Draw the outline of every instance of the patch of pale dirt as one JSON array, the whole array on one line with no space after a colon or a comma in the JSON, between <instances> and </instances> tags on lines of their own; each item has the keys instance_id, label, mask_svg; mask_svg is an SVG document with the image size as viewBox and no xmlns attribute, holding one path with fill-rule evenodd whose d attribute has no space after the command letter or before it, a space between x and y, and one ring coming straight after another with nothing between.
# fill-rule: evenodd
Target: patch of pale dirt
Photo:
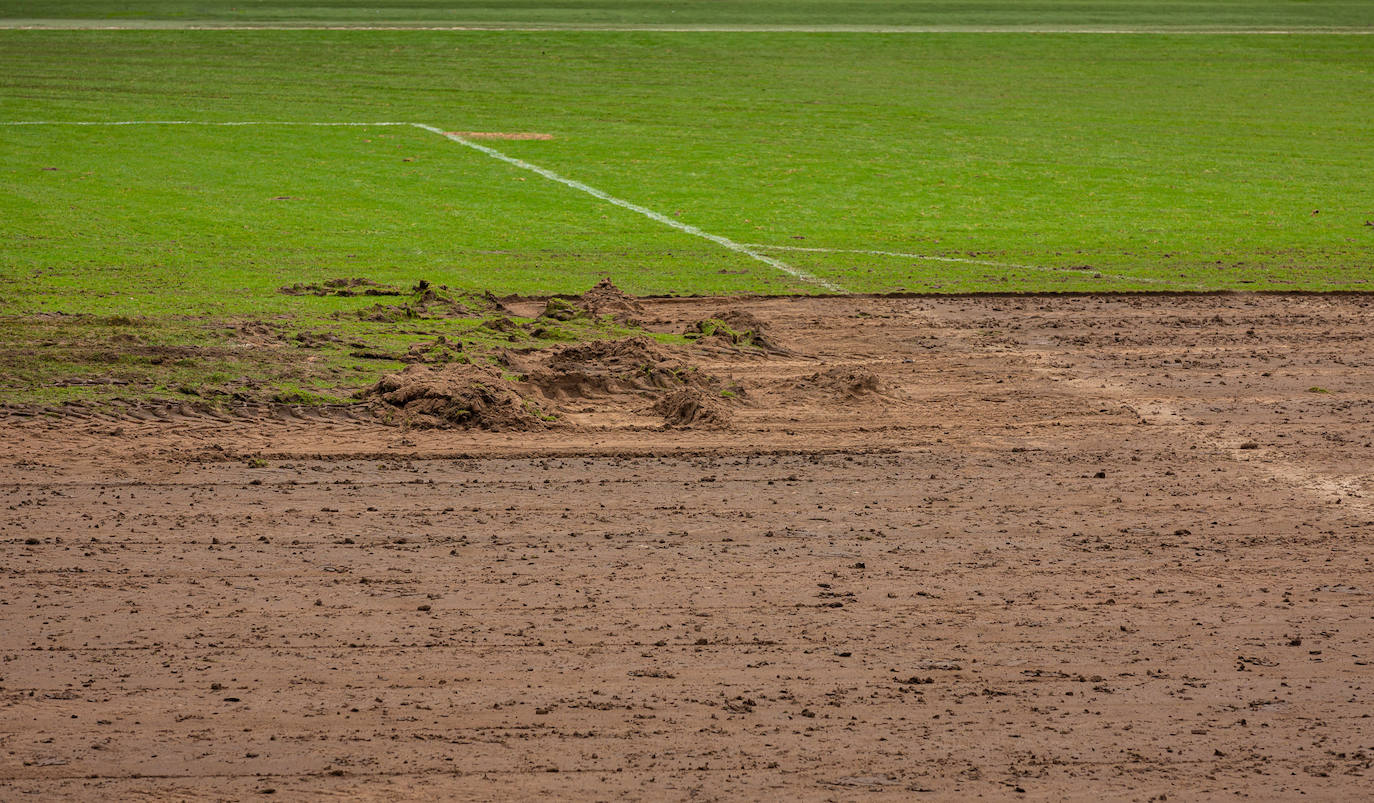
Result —
<instances>
[{"instance_id":1,"label":"patch of pale dirt","mask_svg":"<svg viewBox=\"0 0 1374 803\"><path fill-rule=\"evenodd\" d=\"M575 425L524 431L383 426L368 411L246 407L233 416L187 407L10 411L0 441L0 787L12 798L305 798L569 798L1034 799L1362 798L1374 758L1368 723L1374 655L1374 470L1374 303L1366 296L1107 298L640 300L645 320L670 333L731 308L752 315L787 354L698 344L694 367L744 391L724 426L681 429L587 391ZM585 368L615 355L570 354Z\"/></svg>"}]
</instances>

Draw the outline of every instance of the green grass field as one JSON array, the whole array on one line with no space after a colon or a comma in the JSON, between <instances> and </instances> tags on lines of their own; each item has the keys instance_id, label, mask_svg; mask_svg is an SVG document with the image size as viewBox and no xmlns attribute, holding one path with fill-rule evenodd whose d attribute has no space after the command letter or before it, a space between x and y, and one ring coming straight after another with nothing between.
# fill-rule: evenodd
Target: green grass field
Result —
<instances>
[{"instance_id":1,"label":"green grass field","mask_svg":"<svg viewBox=\"0 0 1374 803\"><path fill-rule=\"evenodd\" d=\"M0 125L0 308L19 343L34 313L139 319L161 339L200 338L202 322L274 316L308 329L370 302L357 298L283 296L277 287L346 276L408 286L421 278L465 290L529 294L580 292L604 275L641 294L1189 290L1374 290L1374 38L1358 35L1088 34L645 31L0 30L0 121L418 122L453 131L546 132L549 141L490 141L490 147L784 263L785 269L663 224L416 127ZM307 7L276 3L196 6L180 18L210 21L396 23L665 24L665 12L682 11L685 24L1062 25L1359 28L1372 16L1364 3L984 3L967 8L917 3L853 3L575 3L553 10L530 3L405 5L374 21L357 3ZM25 3L0 3L3 18L167 20L173 4Z\"/></svg>"},{"instance_id":2,"label":"green grass field","mask_svg":"<svg viewBox=\"0 0 1374 803\"><path fill-rule=\"evenodd\" d=\"M529 0L339 0L312 3L253 0L183 2L159 0L0 0L0 17L21 24L71 25L81 22L106 25L374 25L411 26L432 25L562 27L591 26L744 26L748 27L901 26L925 28L1048 27L1286 29L1367 28L1374 24L1374 11L1365 0L1001 0L734 0L564 0L554 3Z\"/></svg>"}]
</instances>

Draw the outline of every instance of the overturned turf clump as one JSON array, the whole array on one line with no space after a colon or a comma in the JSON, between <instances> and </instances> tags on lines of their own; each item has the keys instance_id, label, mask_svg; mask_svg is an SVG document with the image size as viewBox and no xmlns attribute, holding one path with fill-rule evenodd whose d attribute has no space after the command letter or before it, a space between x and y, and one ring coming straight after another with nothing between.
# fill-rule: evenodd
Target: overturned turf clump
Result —
<instances>
[{"instance_id":1,"label":"overturned turf clump","mask_svg":"<svg viewBox=\"0 0 1374 803\"><path fill-rule=\"evenodd\" d=\"M536 402L521 395L513 383L504 379L495 367L466 364L449 364L439 368L413 364L398 374L387 375L359 396L377 403L380 412L391 415L400 414L401 422L412 426L480 428L490 430L527 430L544 428L552 417Z\"/></svg>"},{"instance_id":2,"label":"overturned turf clump","mask_svg":"<svg viewBox=\"0 0 1374 803\"><path fill-rule=\"evenodd\" d=\"M719 402L697 388L684 388L660 398L654 403L652 410L663 417L667 428L724 428L730 424L730 414Z\"/></svg>"},{"instance_id":3,"label":"overturned turf clump","mask_svg":"<svg viewBox=\"0 0 1374 803\"><path fill-rule=\"evenodd\" d=\"M782 354L790 353L778 345L768 334L766 324L747 311L726 309L718 312L710 318L704 319L689 325L683 335L699 342L711 340L723 345L760 349L764 351Z\"/></svg>"}]
</instances>

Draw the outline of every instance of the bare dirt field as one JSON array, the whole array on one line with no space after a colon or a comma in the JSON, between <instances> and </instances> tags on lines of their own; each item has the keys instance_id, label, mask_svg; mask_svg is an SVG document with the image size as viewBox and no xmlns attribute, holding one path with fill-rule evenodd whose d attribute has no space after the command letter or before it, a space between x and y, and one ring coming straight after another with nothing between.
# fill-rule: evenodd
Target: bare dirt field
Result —
<instances>
[{"instance_id":1,"label":"bare dirt field","mask_svg":"<svg viewBox=\"0 0 1374 803\"><path fill-rule=\"evenodd\" d=\"M565 400L565 425L519 431L402 428L351 416L263 409L229 417L168 407L0 417L0 797L27 798L414 798L1077 799L1350 799L1370 793L1374 767L1374 298L1367 296L777 299L730 303L767 323L776 353L700 346L699 369L723 380L721 421L672 429L636 395ZM722 300L645 301L647 322L668 332L720 310Z\"/></svg>"}]
</instances>

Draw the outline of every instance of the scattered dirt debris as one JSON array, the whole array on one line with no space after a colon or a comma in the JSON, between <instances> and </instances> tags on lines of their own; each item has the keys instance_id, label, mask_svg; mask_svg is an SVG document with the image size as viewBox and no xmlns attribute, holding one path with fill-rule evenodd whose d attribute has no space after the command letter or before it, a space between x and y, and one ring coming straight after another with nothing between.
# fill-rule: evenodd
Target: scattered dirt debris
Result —
<instances>
[{"instance_id":1,"label":"scattered dirt debris","mask_svg":"<svg viewBox=\"0 0 1374 803\"><path fill-rule=\"evenodd\" d=\"M414 423L418 419L422 425L515 429L562 424L561 417L569 408L595 401L599 407L660 415L668 427L726 426L729 422L728 404L743 399L744 389L700 370L675 351L643 335L615 340L595 341L542 351L499 350L489 355L497 365L466 365L470 356L445 341L424 344L405 355L359 353L354 356L385 358L417 363L402 373L385 377L361 397L382 401L386 416L399 423ZM419 363L449 363L444 369L422 370Z\"/></svg>"},{"instance_id":2,"label":"scattered dirt debris","mask_svg":"<svg viewBox=\"0 0 1374 803\"><path fill-rule=\"evenodd\" d=\"M423 279L415 284L408 293L410 297L404 304L376 304L354 311L334 313L338 319L352 318L372 322L396 322L413 319L428 318L465 318L488 315L507 315L511 312L491 292L477 293L465 293L452 290L446 285L435 285ZM404 292L391 295L406 295Z\"/></svg>"},{"instance_id":3,"label":"scattered dirt debris","mask_svg":"<svg viewBox=\"0 0 1374 803\"><path fill-rule=\"evenodd\" d=\"M304 295L349 297L356 296L404 296L404 291L396 287L380 284L364 278L335 278L319 283L298 283L277 289L280 294L297 296Z\"/></svg>"}]
</instances>

